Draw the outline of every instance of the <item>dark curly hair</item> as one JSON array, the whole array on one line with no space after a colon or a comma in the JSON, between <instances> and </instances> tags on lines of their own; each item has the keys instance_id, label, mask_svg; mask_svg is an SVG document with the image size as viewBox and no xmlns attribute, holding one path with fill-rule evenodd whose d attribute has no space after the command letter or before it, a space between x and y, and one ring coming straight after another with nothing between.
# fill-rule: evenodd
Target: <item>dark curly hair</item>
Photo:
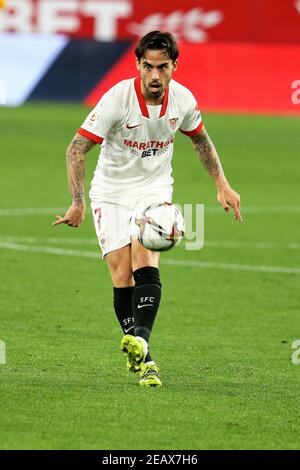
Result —
<instances>
[{"instance_id":1,"label":"dark curly hair","mask_svg":"<svg viewBox=\"0 0 300 470\"><path fill-rule=\"evenodd\" d=\"M148 33L140 39L135 50L135 54L139 62L143 56L144 57L147 49L152 50L163 50L169 57L174 63L178 57L179 53L177 44L175 39L172 34L168 32L153 31Z\"/></svg>"}]
</instances>

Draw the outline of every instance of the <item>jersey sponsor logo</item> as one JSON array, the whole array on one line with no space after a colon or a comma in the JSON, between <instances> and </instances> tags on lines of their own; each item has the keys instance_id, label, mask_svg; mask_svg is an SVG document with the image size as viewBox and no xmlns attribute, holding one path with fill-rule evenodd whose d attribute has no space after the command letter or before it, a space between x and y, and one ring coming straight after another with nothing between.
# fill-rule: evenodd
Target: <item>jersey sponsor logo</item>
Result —
<instances>
[{"instance_id":1,"label":"jersey sponsor logo","mask_svg":"<svg viewBox=\"0 0 300 470\"><path fill-rule=\"evenodd\" d=\"M124 139L123 145L131 149L129 150L136 155L140 155L141 158L154 156L159 155L166 152L171 144L173 144L174 140L171 136L167 141L156 141L156 140L145 142L140 142L132 140ZM142 151L141 155L137 150L138 151Z\"/></svg>"},{"instance_id":2,"label":"jersey sponsor logo","mask_svg":"<svg viewBox=\"0 0 300 470\"><path fill-rule=\"evenodd\" d=\"M123 144L128 147L135 148L139 150L146 150L150 148L154 148L161 149L167 147L175 141L172 137L166 141L161 141L153 140L146 142L141 142L125 139L124 138Z\"/></svg>"},{"instance_id":3,"label":"jersey sponsor logo","mask_svg":"<svg viewBox=\"0 0 300 470\"><path fill-rule=\"evenodd\" d=\"M142 124L141 124L130 126L128 123L126 127L128 128L126 129L131 129L136 128L142 126Z\"/></svg>"}]
</instances>

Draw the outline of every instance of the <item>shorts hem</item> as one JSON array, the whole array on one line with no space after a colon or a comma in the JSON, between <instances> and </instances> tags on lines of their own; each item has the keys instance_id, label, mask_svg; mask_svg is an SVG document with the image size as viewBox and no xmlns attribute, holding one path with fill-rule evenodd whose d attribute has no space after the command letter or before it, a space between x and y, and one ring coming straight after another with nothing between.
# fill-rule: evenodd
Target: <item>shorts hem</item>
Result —
<instances>
[{"instance_id":1,"label":"shorts hem","mask_svg":"<svg viewBox=\"0 0 300 470\"><path fill-rule=\"evenodd\" d=\"M116 250L124 247L131 244L131 240L128 241L123 243L118 244L105 250L100 246L102 253L102 258L104 261L105 256L109 253Z\"/></svg>"}]
</instances>

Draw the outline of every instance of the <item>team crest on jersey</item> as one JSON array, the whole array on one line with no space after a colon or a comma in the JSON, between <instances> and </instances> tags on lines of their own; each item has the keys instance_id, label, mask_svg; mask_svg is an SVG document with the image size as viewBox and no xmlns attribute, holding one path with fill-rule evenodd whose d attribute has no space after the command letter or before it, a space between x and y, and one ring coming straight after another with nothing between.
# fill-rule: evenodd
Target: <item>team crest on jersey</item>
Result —
<instances>
[{"instance_id":1,"label":"team crest on jersey","mask_svg":"<svg viewBox=\"0 0 300 470\"><path fill-rule=\"evenodd\" d=\"M171 118L173 119L169 119L169 123L171 130L173 130L174 131L176 127L178 119L179 118Z\"/></svg>"}]
</instances>

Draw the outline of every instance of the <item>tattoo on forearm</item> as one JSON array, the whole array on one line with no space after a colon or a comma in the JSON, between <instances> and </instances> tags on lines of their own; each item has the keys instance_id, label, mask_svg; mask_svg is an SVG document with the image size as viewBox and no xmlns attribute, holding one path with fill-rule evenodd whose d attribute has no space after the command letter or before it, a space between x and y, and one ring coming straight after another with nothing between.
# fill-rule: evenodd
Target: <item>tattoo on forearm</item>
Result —
<instances>
[{"instance_id":1,"label":"tattoo on forearm","mask_svg":"<svg viewBox=\"0 0 300 470\"><path fill-rule=\"evenodd\" d=\"M73 198L73 202L76 204L84 204L84 187L85 165L85 155L89 150L95 146L95 143L88 139L78 134L76 134L68 148L66 153L67 167L69 187L70 192Z\"/></svg>"},{"instance_id":2,"label":"tattoo on forearm","mask_svg":"<svg viewBox=\"0 0 300 470\"><path fill-rule=\"evenodd\" d=\"M223 170L216 150L206 130L204 129L198 134L192 138L193 145L199 158L211 176L215 177L220 176L224 176Z\"/></svg>"}]
</instances>

